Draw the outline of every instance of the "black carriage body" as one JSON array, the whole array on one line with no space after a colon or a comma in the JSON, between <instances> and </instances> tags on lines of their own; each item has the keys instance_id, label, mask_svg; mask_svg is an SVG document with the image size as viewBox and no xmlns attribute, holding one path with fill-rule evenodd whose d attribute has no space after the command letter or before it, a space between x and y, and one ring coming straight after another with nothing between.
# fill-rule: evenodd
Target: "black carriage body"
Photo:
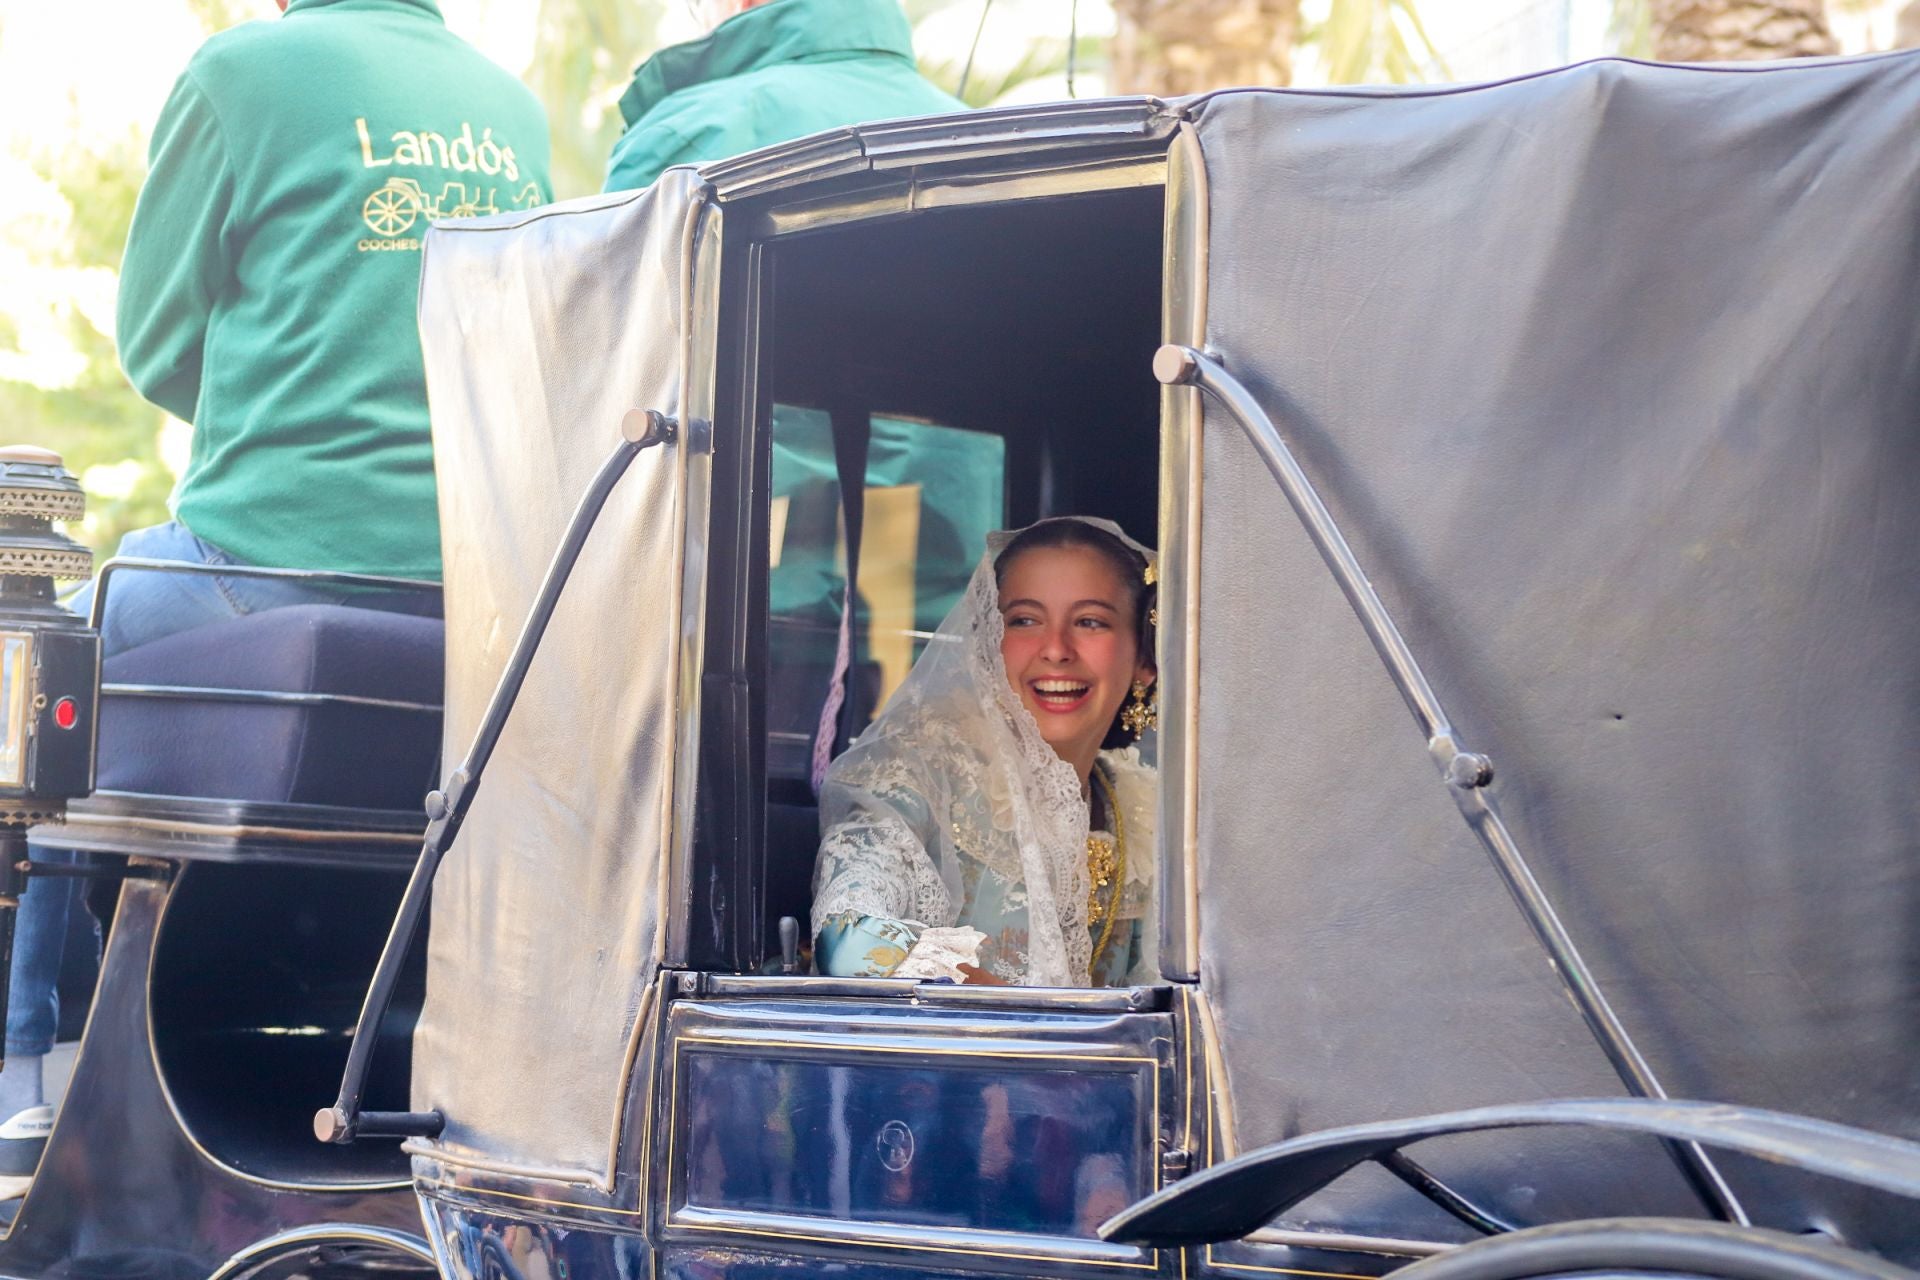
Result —
<instances>
[{"instance_id":1,"label":"black carriage body","mask_svg":"<svg viewBox=\"0 0 1920 1280\"><path fill-rule=\"evenodd\" d=\"M1399 92L1230 92L1192 101L1071 104L858 128L665 178L649 190L434 231L421 305L450 557L449 760L470 741L571 509L633 408L674 413L679 438L638 458L588 540L436 890L412 1106L445 1126L406 1145L446 1274L764 1275L829 1264L848 1275L1381 1274L1473 1234L1381 1169L1364 1168L1240 1242L1154 1250L1100 1241L1100 1214L1255 1146L1333 1126L1486 1105L1623 1092L1454 805L1355 615L1241 429L1192 389L1152 383L1159 343L1209 351L1274 419L1492 777L1512 835L1667 1091L1920 1138L1911 1054L1920 995L1909 939L1916 880L1916 498L1913 118L1920 59L1900 57L1708 71L1605 61L1508 84ZM789 714L799 643L769 616L773 454L788 406L841 423L895 420L970 429L1000 441L1007 522L1074 510L1115 516L1161 548L1161 985L1123 991L982 990L775 974L779 916L804 918L815 822ZM1556 1129L1438 1139L1418 1154L1448 1185L1516 1222L1701 1210L1659 1141ZM1890 1195L1740 1156L1717 1165L1754 1221L1920 1262L1913 1209Z\"/></svg>"}]
</instances>

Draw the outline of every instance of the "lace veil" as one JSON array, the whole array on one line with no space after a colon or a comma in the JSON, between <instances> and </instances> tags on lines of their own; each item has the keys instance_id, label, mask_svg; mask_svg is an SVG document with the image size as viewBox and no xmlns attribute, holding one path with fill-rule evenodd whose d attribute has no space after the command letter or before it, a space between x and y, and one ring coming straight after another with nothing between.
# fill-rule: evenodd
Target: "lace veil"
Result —
<instances>
[{"instance_id":1,"label":"lace veil","mask_svg":"<svg viewBox=\"0 0 1920 1280\"><path fill-rule=\"evenodd\" d=\"M993 560L1016 534L995 533L962 596L879 717L829 768L819 797L823 837L816 869L812 923L816 936L827 919L846 913L892 918L925 926L950 926L986 876L997 880L1003 909L996 919L966 921L990 935L992 970L1007 981L1046 986L1088 986L1091 948L1088 925L1087 806L1074 768L1055 754L1009 683L1000 651L1003 632ZM1154 832L1139 816L1152 811L1151 772L1129 751L1108 754L1128 824L1122 918L1140 918L1151 898ZM1152 561L1152 553L1107 520L1071 516L1114 535Z\"/></svg>"}]
</instances>

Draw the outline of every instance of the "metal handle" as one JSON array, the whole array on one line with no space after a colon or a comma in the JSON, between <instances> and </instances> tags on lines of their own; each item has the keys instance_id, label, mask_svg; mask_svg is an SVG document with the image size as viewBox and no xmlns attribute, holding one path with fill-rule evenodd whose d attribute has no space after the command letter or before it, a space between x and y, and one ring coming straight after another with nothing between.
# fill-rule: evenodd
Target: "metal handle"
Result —
<instances>
[{"instance_id":1,"label":"metal handle","mask_svg":"<svg viewBox=\"0 0 1920 1280\"><path fill-rule=\"evenodd\" d=\"M360 1135L394 1137L437 1136L445 1122L440 1112L362 1112L361 1107L378 1029L390 1004L406 956L426 908L437 867L459 831L564 588L591 529L617 482L642 450L675 439L677 420L653 410L632 410L622 419L622 440L598 471L572 516L463 763L451 773L444 788L428 794L425 805L428 824L423 845L373 977L357 1023L336 1102L316 1113L313 1126L316 1138L325 1143L348 1144Z\"/></svg>"},{"instance_id":2,"label":"metal handle","mask_svg":"<svg viewBox=\"0 0 1920 1280\"><path fill-rule=\"evenodd\" d=\"M1487 789L1495 774L1490 758L1466 749L1415 658L1338 527L1277 428L1248 389L1211 356L1180 344L1160 346L1153 359L1154 376L1165 385L1192 386L1211 396L1244 431L1281 488L1355 612L1425 737L1428 752L1461 814L1490 855L1496 869L1549 960L1564 989L1630 1094L1663 1100L1669 1097L1610 1005L1504 823ZM1697 1142L1666 1143L1683 1174L1710 1210L1726 1221L1749 1226L1749 1218L1711 1158Z\"/></svg>"},{"instance_id":3,"label":"metal handle","mask_svg":"<svg viewBox=\"0 0 1920 1280\"><path fill-rule=\"evenodd\" d=\"M780 971L784 974L796 974L799 969L798 956L800 927L797 918L790 916L782 916L778 923L779 940L782 959Z\"/></svg>"}]
</instances>

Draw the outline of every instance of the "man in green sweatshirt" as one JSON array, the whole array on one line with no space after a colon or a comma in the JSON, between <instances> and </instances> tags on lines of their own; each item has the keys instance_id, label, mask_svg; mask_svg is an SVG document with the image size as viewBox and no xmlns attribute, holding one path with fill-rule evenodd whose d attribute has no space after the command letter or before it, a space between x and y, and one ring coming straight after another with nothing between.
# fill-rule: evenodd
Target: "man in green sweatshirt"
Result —
<instances>
[{"instance_id":1,"label":"man in green sweatshirt","mask_svg":"<svg viewBox=\"0 0 1920 1280\"><path fill-rule=\"evenodd\" d=\"M539 103L514 77L447 30L434 0L278 0L283 17L241 25L209 40L190 61L159 118L124 257L117 309L118 354L131 383L152 402L195 426L189 465L173 496L174 522L128 535L119 554L208 563L333 569L437 580L440 562L435 484L415 311L421 237L431 219L527 208L550 198L548 126ZM13 961L0 1106L0 1195L22 1193L52 1114L41 1102L41 1063L56 1026L54 982L76 881L36 881L22 900ZM102 634L107 653L226 617L327 596L295 583L137 572L115 579Z\"/></svg>"},{"instance_id":2,"label":"man in green sweatshirt","mask_svg":"<svg viewBox=\"0 0 1920 1280\"><path fill-rule=\"evenodd\" d=\"M717 25L707 37L662 49L640 66L619 105L628 128L613 149L606 186L609 192L648 186L666 167L715 159L859 122L959 110L963 105L918 74L908 24L897 0L701 0L699 7Z\"/></svg>"},{"instance_id":3,"label":"man in green sweatshirt","mask_svg":"<svg viewBox=\"0 0 1920 1280\"><path fill-rule=\"evenodd\" d=\"M195 535L241 563L436 578L439 571L437 509L415 309L421 238L431 220L530 207L550 198L548 128L539 102L517 80L447 29L433 0L284 0L282 19L241 25L209 40L188 64L153 132L150 175L139 197L122 268L116 321L120 358L130 380L148 399L195 426L191 459L172 501L176 518Z\"/></svg>"},{"instance_id":4,"label":"man in green sweatshirt","mask_svg":"<svg viewBox=\"0 0 1920 1280\"><path fill-rule=\"evenodd\" d=\"M965 106L918 72L909 26L897 0L692 0L696 13L713 28L705 37L663 49L640 66L619 105L628 127L611 154L607 191L646 187L670 166L703 162L862 122L957 111ZM834 670L844 587L830 532L826 539L787 538L769 587L777 644L788 663ZM868 488L919 482L925 526L965 526L978 504L936 439L917 425L877 416L872 423ZM796 406L776 405L773 416L772 492L776 501L792 505L796 528L824 511L829 531L839 502L834 453L823 415ZM915 575L921 627L936 627L956 581L963 587L976 551L972 548L947 562L922 554ZM822 652L801 654L811 639Z\"/></svg>"}]
</instances>

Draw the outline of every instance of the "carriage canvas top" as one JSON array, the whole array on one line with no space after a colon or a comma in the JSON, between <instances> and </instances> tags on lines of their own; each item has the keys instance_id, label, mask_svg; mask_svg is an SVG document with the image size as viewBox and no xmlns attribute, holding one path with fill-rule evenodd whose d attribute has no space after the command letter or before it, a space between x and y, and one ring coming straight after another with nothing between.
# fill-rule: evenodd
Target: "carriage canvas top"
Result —
<instances>
[{"instance_id":1,"label":"carriage canvas top","mask_svg":"<svg viewBox=\"0 0 1920 1280\"><path fill-rule=\"evenodd\" d=\"M1920 1138L1920 978L1911 929L1920 892L1920 574L1920 334L1911 305L1920 281L1920 57L1891 56L1746 69L1599 62L1500 84L1403 91L1230 91L1191 100L1076 103L860 127L664 178L650 190L434 229L420 301L448 554L448 767L467 751L573 512L636 409L676 420L631 461L586 538L433 893L427 998L415 1039L413 1109L440 1121L408 1145L444 1267L464 1275L527 1213L568 1225L539 1249L644 1249L670 1270L825 1256L895 1270L1379 1273L1475 1233L1382 1168L1357 1169L1242 1241L1195 1246L1099 1239L1109 1213L1241 1151L1339 1126L1546 1099L1623 1097L1634 1059L1668 1094ZM895 636L922 630L963 472L1006 527L1069 511L1107 515L1160 550L1159 983L1126 990L988 990L779 972L778 919L805 919L813 802L789 727L817 722L826 687L777 591L805 546L830 567L843 494L782 479L804 437L867 490L861 645L884 697ZM1693 1165L1655 1138L1552 1127L1443 1137L1417 1153L1434 1178L1517 1225L1713 1207L1916 1263L1920 1214L1892 1193L1741 1153ZM1536 937L1543 900L1628 1043L1628 1066L1589 1031ZM853 437L940 449L955 473L848 452ZM1329 571L1328 528L1370 587ZM1292 460L1324 517L1273 477ZM888 553L908 602L888 612ZM1022 1164L1068 1168L1057 1188Z\"/></svg>"}]
</instances>

